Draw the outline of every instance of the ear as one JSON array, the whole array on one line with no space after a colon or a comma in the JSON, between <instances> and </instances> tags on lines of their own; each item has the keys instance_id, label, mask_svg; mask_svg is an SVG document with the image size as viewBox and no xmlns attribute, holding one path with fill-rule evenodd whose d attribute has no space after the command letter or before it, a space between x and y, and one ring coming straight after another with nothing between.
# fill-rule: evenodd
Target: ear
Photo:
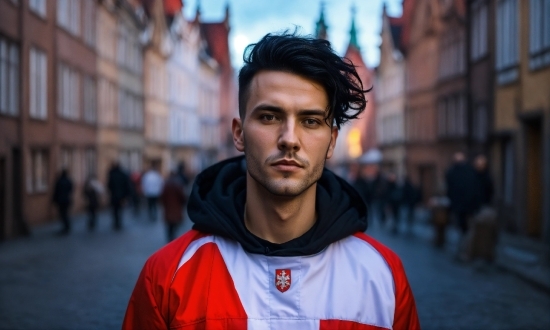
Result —
<instances>
[{"instance_id":1,"label":"ear","mask_svg":"<svg viewBox=\"0 0 550 330\"><path fill-rule=\"evenodd\" d=\"M327 153L326 159L330 159L332 156L334 152L334 147L335 149L336 142L338 135L339 132L337 127L335 126L334 125L331 129L331 138L329 146Z\"/></svg>"},{"instance_id":2,"label":"ear","mask_svg":"<svg viewBox=\"0 0 550 330\"><path fill-rule=\"evenodd\" d=\"M233 139L234 145L237 150L241 152L244 152L244 134L242 126L242 120L239 118L234 118L232 122L232 129Z\"/></svg>"}]
</instances>

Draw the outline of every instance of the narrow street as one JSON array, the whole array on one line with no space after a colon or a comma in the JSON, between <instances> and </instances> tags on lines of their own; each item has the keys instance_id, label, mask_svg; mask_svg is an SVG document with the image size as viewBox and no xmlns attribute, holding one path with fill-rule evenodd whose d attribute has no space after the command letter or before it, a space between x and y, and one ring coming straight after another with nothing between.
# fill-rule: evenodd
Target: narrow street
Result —
<instances>
[{"instance_id":1,"label":"narrow street","mask_svg":"<svg viewBox=\"0 0 550 330\"><path fill-rule=\"evenodd\" d=\"M87 233L84 218L76 217L73 232L68 236L55 236L58 226L52 225L37 229L31 237L13 240L0 244L0 329L116 329L120 327L128 299L141 268L147 257L166 243L162 221L150 222L144 215L136 219L127 210L124 221L124 229L120 232L112 231L109 215L102 213L96 232ZM429 243L427 228L418 225L412 234L393 236L373 226L367 232L390 247L401 256L414 292L423 329L550 329L550 296L511 274L493 268L455 262L448 250L436 250ZM191 227L187 221L185 228Z\"/></svg>"}]
</instances>

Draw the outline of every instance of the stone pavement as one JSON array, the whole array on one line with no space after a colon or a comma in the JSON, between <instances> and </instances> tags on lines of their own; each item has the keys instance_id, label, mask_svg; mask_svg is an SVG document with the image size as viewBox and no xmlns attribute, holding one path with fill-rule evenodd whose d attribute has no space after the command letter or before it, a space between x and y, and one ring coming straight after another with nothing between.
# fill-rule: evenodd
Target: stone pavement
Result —
<instances>
[{"instance_id":1,"label":"stone pavement","mask_svg":"<svg viewBox=\"0 0 550 330\"><path fill-rule=\"evenodd\" d=\"M32 236L8 241L0 245L0 329L116 329L120 327L129 297L142 267L148 256L165 244L164 228L161 221L151 222L143 216L135 218L130 211L126 210L124 216L124 230L116 232L111 229L111 219L109 213L101 212L95 233L89 233L86 228L83 216L74 217L72 234L60 237L55 234L61 226L56 223L40 227L33 230Z\"/></svg>"},{"instance_id":2,"label":"stone pavement","mask_svg":"<svg viewBox=\"0 0 550 330\"><path fill-rule=\"evenodd\" d=\"M119 233L112 230L109 215L102 212L97 230L92 233L87 232L83 216L74 218L74 231L68 236L56 236L58 223L34 229L31 237L12 240L0 245L0 329L116 329L120 328L128 300L143 263L154 252L165 244L164 228L161 221L151 222L143 216L133 217L130 212L125 212L124 229ZM415 296L423 329L550 329L550 296L545 292L498 268L475 264L464 264L453 261L450 244L448 249L439 250L432 247L429 240L430 228L420 223L410 233L394 235L372 223L367 232L391 248L401 257ZM451 231L449 238L450 243L454 238ZM184 230L190 227L190 223L186 222Z\"/></svg>"},{"instance_id":3,"label":"stone pavement","mask_svg":"<svg viewBox=\"0 0 550 330\"><path fill-rule=\"evenodd\" d=\"M525 237L509 234L505 232L500 232L497 245L495 265L501 269L510 272L515 275L537 287L550 293L550 244ZM428 241L433 241L433 228L428 222L427 210L419 210L417 216L417 222L415 228L415 232ZM447 243L445 248L450 254L454 254L458 249L460 234L457 227L449 225L447 228Z\"/></svg>"}]
</instances>

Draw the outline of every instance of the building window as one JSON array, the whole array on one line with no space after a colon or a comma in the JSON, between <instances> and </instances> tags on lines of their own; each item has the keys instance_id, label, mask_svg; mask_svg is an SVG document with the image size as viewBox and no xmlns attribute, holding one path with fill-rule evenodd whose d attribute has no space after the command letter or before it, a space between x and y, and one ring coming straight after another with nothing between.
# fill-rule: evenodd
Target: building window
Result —
<instances>
[{"instance_id":1,"label":"building window","mask_svg":"<svg viewBox=\"0 0 550 330\"><path fill-rule=\"evenodd\" d=\"M97 103L96 86L95 82L93 78L89 76L84 76L84 120L89 123L96 123L97 119Z\"/></svg>"},{"instance_id":2,"label":"building window","mask_svg":"<svg viewBox=\"0 0 550 330\"><path fill-rule=\"evenodd\" d=\"M48 151L45 149L37 149L31 151L31 159L29 163L30 167L27 178L27 189L29 193L36 193L45 192L48 188L48 166L49 162Z\"/></svg>"},{"instance_id":3,"label":"building window","mask_svg":"<svg viewBox=\"0 0 550 330\"><path fill-rule=\"evenodd\" d=\"M0 114L3 114L15 116L19 114L19 50L17 45L8 42L4 39L0 38Z\"/></svg>"},{"instance_id":4,"label":"building window","mask_svg":"<svg viewBox=\"0 0 550 330\"><path fill-rule=\"evenodd\" d=\"M36 119L41 119L43 120L47 119L47 60L46 53L34 47L30 51L30 117Z\"/></svg>"},{"instance_id":5,"label":"building window","mask_svg":"<svg viewBox=\"0 0 550 330\"><path fill-rule=\"evenodd\" d=\"M464 37L463 33L457 33L456 31L450 30L445 36L442 41L441 48L441 54L439 62L439 78L447 78L463 74L465 70L465 56Z\"/></svg>"},{"instance_id":6,"label":"building window","mask_svg":"<svg viewBox=\"0 0 550 330\"><path fill-rule=\"evenodd\" d=\"M96 43L96 24L95 26L96 18L96 3L93 1L85 1L81 3L84 5L83 12L84 12L83 19L83 33L84 41L89 47L94 47Z\"/></svg>"},{"instance_id":7,"label":"building window","mask_svg":"<svg viewBox=\"0 0 550 330\"><path fill-rule=\"evenodd\" d=\"M505 84L515 81L519 76L519 72L517 67L519 60L519 21L518 0L499 0L497 4L496 23L497 32L496 39L496 58L497 84Z\"/></svg>"},{"instance_id":8,"label":"building window","mask_svg":"<svg viewBox=\"0 0 550 330\"><path fill-rule=\"evenodd\" d=\"M486 142L487 137L488 133L488 116L487 107L484 105L479 105L475 108L475 112L473 116L474 121L473 124L473 129L472 136L476 141L481 142Z\"/></svg>"},{"instance_id":9,"label":"building window","mask_svg":"<svg viewBox=\"0 0 550 330\"><path fill-rule=\"evenodd\" d=\"M485 1L482 1L476 1L472 6L472 14L470 36L470 43L471 41L470 49L471 53L470 55L472 62L483 57L487 54L488 50L488 7Z\"/></svg>"},{"instance_id":10,"label":"building window","mask_svg":"<svg viewBox=\"0 0 550 330\"><path fill-rule=\"evenodd\" d=\"M125 91L121 89L119 92L120 125L120 127L130 129L139 129L143 128L143 104L141 98L129 92ZM153 123L156 118L153 117Z\"/></svg>"},{"instance_id":11,"label":"building window","mask_svg":"<svg viewBox=\"0 0 550 330\"><path fill-rule=\"evenodd\" d=\"M81 15L80 6L81 1L67 0L58 0L57 11L57 19L58 25L62 27L70 32L75 35L80 35L80 19ZM93 1L85 1L85 3L92 3L93 6ZM91 15L87 11L86 16ZM87 7L89 6L85 5Z\"/></svg>"},{"instance_id":12,"label":"building window","mask_svg":"<svg viewBox=\"0 0 550 330\"><path fill-rule=\"evenodd\" d=\"M91 175L97 175L97 159L96 152L94 148L87 148L84 153L83 166L83 173L86 177L86 178L90 176Z\"/></svg>"},{"instance_id":13,"label":"building window","mask_svg":"<svg viewBox=\"0 0 550 330\"><path fill-rule=\"evenodd\" d=\"M46 0L29 0L29 8L34 12L40 16L44 18L46 17Z\"/></svg>"},{"instance_id":14,"label":"building window","mask_svg":"<svg viewBox=\"0 0 550 330\"><path fill-rule=\"evenodd\" d=\"M58 113L60 117L68 119L77 120L80 118L80 76L78 72L64 64L60 63L59 65L58 86Z\"/></svg>"},{"instance_id":15,"label":"building window","mask_svg":"<svg viewBox=\"0 0 550 330\"><path fill-rule=\"evenodd\" d=\"M458 95L452 95L440 100L438 104L438 135L441 137L446 137L448 138L455 137L461 138L466 136L467 132L467 124L466 101L465 95L460 94Z\"/></svg>"},{"instance_id":16,"label":"building window","mask_svg":"<svg viewBox=\"0 0 550 330\"><path fill-rule=\"evenodd\" d=\"M100 110L100 124L107 126L113 126L118 124L119 120L119 116L117 112L117 88L115 84L105 79L101 79L99 83L99 93Z\"/></svg>"},{"instance_id":17,"label":"building window","mask_svg":"<svg viewBox=\"0 0 550 330\"><path fill-rule=\"evenodd\" d=\"M529 48L530 54L530 60L529 65L531 70L535 70L542 67L550 64L550 2L546 0L530 0L530 44Z\"/></svg>"}]
</instances>

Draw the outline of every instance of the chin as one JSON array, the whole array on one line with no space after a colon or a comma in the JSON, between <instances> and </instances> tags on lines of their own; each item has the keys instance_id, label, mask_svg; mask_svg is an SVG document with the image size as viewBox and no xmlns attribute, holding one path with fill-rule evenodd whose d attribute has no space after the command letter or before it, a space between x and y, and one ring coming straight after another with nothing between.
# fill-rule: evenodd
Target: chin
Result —
<instances>
[{"instance_id":1,"label":"chin","mask_svg":"<svg viewBox=\"0 0 550 330\"><path fill-rule=\"evenodd\" d=\"M286 179L256 180L262 187L270 193L276 196L285 197L296 197L302 194L310 188L314 182L292 180Z\"/></svg>"}]
</instances>

